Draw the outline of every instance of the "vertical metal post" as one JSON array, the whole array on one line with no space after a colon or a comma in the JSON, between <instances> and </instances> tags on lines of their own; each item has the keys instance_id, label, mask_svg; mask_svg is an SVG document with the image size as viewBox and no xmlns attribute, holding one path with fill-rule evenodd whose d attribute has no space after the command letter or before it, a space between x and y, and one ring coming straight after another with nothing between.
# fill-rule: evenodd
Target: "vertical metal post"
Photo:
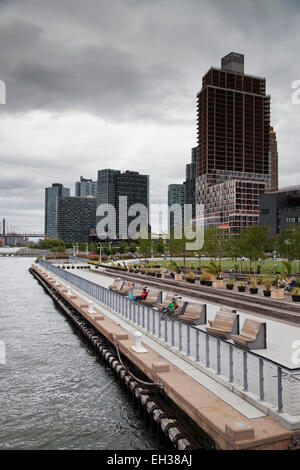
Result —
<instances>
[{"instance_id":1,"label":"vertical metal post","mask_svg":"<svg viewBox=\"0 0 300 470\"><path fill-rule=\"evenodd\" d=\"M231 345L229 345L229 382L232 383L234 378L233 375L233 346Z\"/></svg>"},{"instance_id":2,"label":"vertical metal post","mask_svg":"<svg viewBox=\"0 0 300 470\"><path fill-rule=\"evenodd\" d=\"M208 368L210 364L209 351L210 353L209 348L209 336L207 333L206 338L206 367Z\"/></svg>"},{"instance_id":3,"label":"vertical metal post","mask_svg":"<svg viewBox=\"0 0 300 470\"><path fill-rule=\"evenodd\" d=\"M142 327L145 328L145 307L146 306L142 305Z\"/></svg>"},{"instance_id":4,"label":"vertical metal post","mask_svg":"<svg viewBox=\"0 0 300 470\"><path fill-rule=\"evenodd\" d=\"M161 317L159 314L158 332L158 336L160 339L161 335Z\"/></svg>"},{"instance_id":5,"label":"vertical metal post","mask_svg":"<svg viewBox=\"0 0 300 470\"><path fill-rule=\"evenodd\" d=\"M147 331L150 332L150 310L151 309L147 308Z\"/></svg>"},{"instance_id":6,"label":"vertical metal post","mask_svg":"<svg viewBox=\"0 0 300 470\"><path fill-rule=\"evenodd\" d=\"M199 346L200 346L199 341L199 336L200 334L197 328L196 333L196 352L195 356L196 358L196 362L199 362L200 361Z\"/></svg>"},{"instance_id":7,"label":"vertical metal post","mask_svg":"<svg viewBox=\"0 0 300 470\"><path fill-rule=\"evenodd\" d=\"M178 327L179 325L179 351L182 351L182 324L180 321Z\"/></svg>"},{"instance_id":8,"label":"vertical metal post","mask_svg":"<svg viewBox=\"0 0 300 470\"><path fill-rule=\"evenodd\" d=\"M283 411L283 406L282 387L282 371L281 367L278 367L277 370L277 380L278 398L278 413L282 413Z\"/></svg>"},{"instance_id":9,"label":"vertical metal post","mask_svg":"<svg viewBox=\"0 0 300 470\"><path fill-rule=\"evenodd\" d=\"M138 303L137 307L138 311L137 314L138 312L137 317L138 315L138 319L137 322L139 327L140 325L140 304Z\"/></svg>"},{"instance_id":10,"label":"vertical metal post","mask_svg":"<svg viewBox=\"0 0 300 470\"><path fill-rule=\"evenodd\" d=\"M164 337L166 344L168 340L168 320L167 315L164 321L165 334L164 336L165 338Z\"/></svg>"},{"instance_id":11,"label":"vertical metal post","mask_svg":"<svg viewBox=\"0 0 300 470\"><path fill-rule=\"evenodd\" d=\"M171 345L174 346L175 344L175 323L174 319L171 319Z\"/></svg>"},{"instance_id":12,"label":"vertical metal post","mask_svg":"<svg viewBox=\"0 0 300 470\"><path fill-rule=\"evenodd\" d=\"M134 303L134 311L133 322L136 323L137 323L137 316L138 304L136 303Z\"/></svg>"},{"instance_id":13,"label":"vertical metal post","mask_svg":"<svg viewBox=\"0 0 300 470\"><path fill-rule=\"evenodd\" d=\"M187 330L187 356L190 356L190 326L188 325L186 326Z\"/></svg>"},{"instance_id":14,"label":"vertical metal post","mask_svg":"<svg viewBox=\"0 0 300 470\"><path fill-rule=\"evenodd\" d=\"M243 351L243 377L244 387L243 389L244 391L248 391L248 375L247 358L247 352L245 351Z\"/></svg>"},{"instance_id":15,"label":"vertical metal post","mask_svg":"<svg viewBox=\"0 0 300 470\"><path fill-rule=\"evenodd\" d=\"M264 401L264 362L262 358L259 358L259 381L260 397L260 401Z\"/></svg>"},{"instance_id":16,"label":"vertical metal post","mask_svg":"<svg viewBox=\"0 0 300 470\"><path fill-rule=\"evenodd\" d=\"M220 349L221 343L219 339L217 339L217 375L220 375L221 373L221 356Z\"/></svg>"},{"instance_id":17,"label":"vertical metal post","mask_svg":"<svg viewBox=\"0 0 300 470\"><path fill-rule=\"evenodd\" d=\"M153 309L152 311L152 330L154 336L155 334L155 313Z\"/></svg>"}]
</instances>

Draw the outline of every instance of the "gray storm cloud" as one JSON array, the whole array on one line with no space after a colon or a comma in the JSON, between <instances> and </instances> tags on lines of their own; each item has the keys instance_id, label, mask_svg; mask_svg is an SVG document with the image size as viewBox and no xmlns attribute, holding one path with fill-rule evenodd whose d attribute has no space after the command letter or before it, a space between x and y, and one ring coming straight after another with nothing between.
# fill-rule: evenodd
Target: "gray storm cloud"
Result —
<instances>
[{"instance_id":1,"label":"gray storm cloud","mask_svg":"<svg viewBox=\"0 0 300 470\"><path fill-rule=\"evenodd\" d=\"M183 181L185 167L190 157L190 148L196 144L196 95L201 86L201 78L210 66L219 66L221 57L233 50L245 54L246 73L266 76L268 91L272 96L272 122L277 132L280 162L280 185L299 183L298 164L300 106L291 103L291 83L300 78L298 58L300 6L297 0L226 1L172 0L116 0L112 2L100 0L28 1L11 0L0 2L0 78L7 84L7 105L0 107L0 156L1 166L0 189L0 214L15 223L36 229L43 228L44 187L57 180L72 188L79 175L96 178L96 170L105 167L140 170L151 175L151 191L153 202L165 202L169 183Z\"/></svg>"}]
</instances>

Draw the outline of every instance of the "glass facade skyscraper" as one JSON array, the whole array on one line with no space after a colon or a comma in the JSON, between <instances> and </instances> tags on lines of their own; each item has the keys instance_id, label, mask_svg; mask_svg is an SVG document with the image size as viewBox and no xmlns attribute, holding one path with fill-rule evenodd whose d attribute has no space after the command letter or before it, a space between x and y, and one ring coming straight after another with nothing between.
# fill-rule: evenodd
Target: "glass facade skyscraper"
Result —
<instances>
[{"instance_id":1,"label":"glass facade skyscraper","mask_svg":"<svg viewBox=\"0 0 300 470\"><path fill-rule=\"evenodd\" d=\"M51 187L45 188L45 234L50 238L58 238L58 206L60 197L66 197L70 196L70 188L64 188L62 184L58 183L54 183Z\"/></svg>"},{"instance_id":2,"label":"glass facade skyscraper","mask_svg":"<svg viewBox=\"0 0 300 470\"><path fill-rule=\"evenodd\" d=\"M69 242L89 242L91 230L95 230L96 222L96 199L92 196L87 196L85 197L63 197L59 198L58 209L58 235L60 239Z\"/></svg>"},{"instance_id":3,"label":"glass facade skyscraper","mask_svg":"<svg viewBox=\"0 0 300 470\"><path fill-rule=\"evenodd\" d=\"M81 176L79 182L78 180L75 184L75 196L79 197L83 197L93 195L96 199L97 191L97 181L92 181L92 179L88 179L84 178Z\"/></svg>"},{"instance_id":4,"label":"glass facade skyscraper","mask_svg":"<svg viewBox=\"0 0 300 470\"><path fill-rule=\"evenodd\" d=\"M140 174L134 171L126 171L122 173L120 170L108 169L98 170L97 201L97 207L103 204L110 204L115 208L116 218L116 239L125 239L129 236L127 230L130 223L135 217L124 213L120 205L121 198L127 198L127 206L128 210L133 204L142 204L149 210L149 176ZM148 216L147 219L143 220L143 225L148 226L148 231L150 230ZM97 222L107 216L105 215L97 218ZM113 223L109 215L108 220L109 223Z\"/></svg>"}]
</instances>

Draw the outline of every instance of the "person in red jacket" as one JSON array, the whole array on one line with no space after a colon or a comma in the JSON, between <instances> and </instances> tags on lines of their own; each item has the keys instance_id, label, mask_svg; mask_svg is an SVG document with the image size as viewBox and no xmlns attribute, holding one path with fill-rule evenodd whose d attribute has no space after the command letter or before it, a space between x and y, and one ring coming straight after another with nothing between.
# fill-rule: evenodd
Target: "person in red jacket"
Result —
<instances>
[{"instance_id":1,"label":"person in red jacket","mask_svg":"<svg viewBox=\"0 0 300 470\"><path fill-rule=\"evenodd\" d=\"M137 295L134 299L135 301L142 300L146 299L148 293L146 288L144 288L142 294L138 296Z\"/></svg>"}]
</instances>

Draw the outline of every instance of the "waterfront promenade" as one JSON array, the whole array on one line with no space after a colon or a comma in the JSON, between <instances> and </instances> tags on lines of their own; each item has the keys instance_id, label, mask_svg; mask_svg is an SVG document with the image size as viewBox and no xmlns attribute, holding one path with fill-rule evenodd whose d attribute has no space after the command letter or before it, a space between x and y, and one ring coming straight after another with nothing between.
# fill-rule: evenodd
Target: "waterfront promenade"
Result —
<instances>
[{"instance_id":1,"label":"waterfront promenade","mask_svg":"<svg viewBox=\"0 0 300 470\"><path fill-rule=\"evenodd\" d=\"M238 356L234 357L235 361L234 378L233 383L225 383L228 361L223 360L226 346L223 342L215 344L216 338L210 337L210 363L208 367L204 367L196 352L197 335L193 335L197 328L192 331L189 343L188 328L184 325L180 326L178 322L160 322L158 316L151 318L152 330L145 325L140 316L140 322L120 311L121 304L104 305L92 295L93 300L98 303L105 315L113 315L116 322L128 331L133 328L144 332L145 336L144 343L150 345L154 351L158 348L162 358L170 362L172 366L177 368L206 392L213 395L207 402L202 400L202 405L210 417L210 425L214 427L220 418L223 425L219 424L219 433L221 428L224 434L226 421L230 415L234 423L241 422L235 420L251 420L251 425L264 425L268 422L268 426L263 427L266 439L263 443L252 439L248 444L243 443L244 447L267 446L276 441L278 445L280 438L273 441L272 434L279 426L283 425L281 430L290 433L289 429L298 429L298 411L295 407L295 402L289 402L287 392L291 392L289 381L283 381L283 402L285 409L284 413L276 411L278 403L275 391L278 383L277 369L271 367L269 371L265 367L264 386L264 400L259 401L253 392L260 393L257 389L258 381L256 364L252 362L252 354L248 355L247 374L248 390L243 390L245 385L242 365ZM66 271L58 270L46 264L43 266L55 271L55 276L68 277L66 285L70 283L71 278L77 279L78 286L73 282L72 288L84 298L89 298L83 290L79 288L81 279L93 280L92 283L104 289L111 283L111 277L91 271L77 270L75 278ZM214 352L220 347L221 357L221 373L216 375L215 370L218 366ZM208 319L213 318L219 306L214 305L208 305ZM197 414L199 422L204 430L207 420L197 407ZM213 416L215 407L211 401L212 397L217 400L219 416L214 422ZM290 339L291 325L284 325L286 337ZM206 351L201 342L199 353L200 358L205 357ZM181 344L172 344L172 338L180 338L180 328L181 330ZM276 322L268 324L272 332L276 331ZM281 365L287 367L290 362L286 356L286 363ZM199 329L204 336L203 325ZM137 317L143 313L136 310ZM254 435L259 436L259 432L257 429ZM273 353L275 350L276 341L275 339ZM268 355L272 355L272 351L268 351ZM241 313L246 318L247 314ZM255 384L255 390L251 390ZM238 376L241 370L242 375Z\"/></svg>"}]
</instances>

